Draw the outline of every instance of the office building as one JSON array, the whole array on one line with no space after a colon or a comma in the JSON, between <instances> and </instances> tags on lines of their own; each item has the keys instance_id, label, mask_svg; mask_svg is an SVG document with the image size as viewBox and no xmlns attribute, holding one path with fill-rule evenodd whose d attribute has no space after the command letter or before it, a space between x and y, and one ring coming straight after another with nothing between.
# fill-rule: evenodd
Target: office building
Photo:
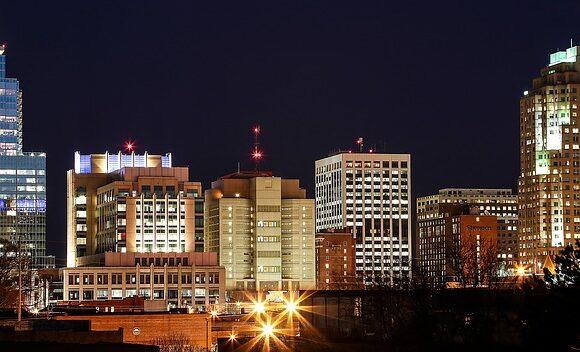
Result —
<instances>
[{"instance_id":1,"label":"office building","mask_svg":"<svg viewBox=\"0 0 580 352\"><path fill-rule=\"evenodd\" d=\"M203 251L203 203L201 182L189 182L189 171L187 167L172 167L170 154L164 156L144 154L96 154L85 156L75 153L75 168L67 172L67 267L79 266L82 257L107 252L184 252Z\"/></svg>"},{"instance_id":2,"label":"office building","mask_svg":"<svg viewBox=\"0 0 580 352\"><path fill-rule=\"evenodd\" d=\"M520 173L518 181L519 227L518 233L520 250L518 258L528 273L542 274L546 257L555 255L567 245L573 243L580 238L580 127L578 123L578 92L580 88L580 69L579 46L574 46L565 50L556 52L550 55L549 64L540 70L540 75L533 79L532 87L524 93L520 100Z\"/></svg>"},{"instance_id":3,"label":"office building","mask_svg":"<svg viewBox=\"0 0 580 352\"><path fill-rule=\"evenodd\" d=\"M356 277L355 256L355 240L350 230L346 229L341 230L329 229L316 234L315 242L316 248L316 268L317 290L331 290L354 289L361 287Z\"/></svg>"},{"instance_id":4,"label":"office building","mask_svg":"<svg viewBox=\"0 0 580 352\"><path fill-rule=\"evenodd\" d=\"M0 237L19 244L23 252L30 256L32 266L38 268L54 266L54 256L46 256L46 155L42 152L23 152L22 141L22 93L20 89L18 80L14 78L6 78L6 58L4 54L4 46L0 45Z\"/></svg>"},{"instance_id":5,"label":"office building","mask_svg":"<svg viewBox=\"0 0 580 352\"><path fill-rule=\"evenodd\" d=\"M500 260L498 256L498 223L497 216L491 215L475 206L462 203L443 203L438 205L438 215L417 222L418 236L417 241L418 271L415 276L420 276L427 283L437 286L456 287L472 287L487 286L499 282Z\"/></svg>"},{"instance_id":6,"label":"office building","mask_svg":"<svg viewBox=\"0 0 580 352\"><path fill-rule=\"evenodd\" d=\"M211 189L205 191L205 251L219 252L219 264L226 268L226 288L230 290L295 290L315 288L315 259L314 200L306 198L306 191L300 187L298 180L272 176L271 172L239 172L224 176L212 183Z\"/></svg>"},{"instance_id":7,"label":"office building","mask_svg":"<svg viewBox=\"0 0 580 352\"><path fill-rule=\"evenodd\" d=\"M499 260L499 276L510 276L514 274L514 270L518 263L518 243L517 236L518 220L517 195L513 194L511 189L478 189L448 188L439 190L437 194L417 198L417 235L421 237L420 231L429 229L438 219L442 219L448 216L448 210L445 206L451 204L460 204L479 209L479 215L492 215L497 217L497 248Z\"/></svg>"},{"instance_id":8,"label":"office building","mask_svg":"<svg viewBox=\"0 0 580 352\"><path fill-rule=\"evenodd\" d=\"M118 253L108 252L97 256L99 261L98 266L81 266L62 269L64 300L70 302L83 302L115 300L136 296L149 300L164 301L163 306L182 307L192 307L206 311L209 306L224 301L225 297L224 268L217 265L217 253Z\"/></svg>"},{"instance_id":9,"label":"office building","mask_svg":"<svg viewBox=\"0 0 580 352\"><path fill-rule=\"evenodd\" d=\"M411 274L411 258L412 242L410 218L411 210L411 156L407 154L390 154L341 152L315 162L316 218L316 232L331 228L351 228L356 241L356 273L360 281L366 284L381 283L396 286L409 279Z\"/></svg>"}]
</instances>

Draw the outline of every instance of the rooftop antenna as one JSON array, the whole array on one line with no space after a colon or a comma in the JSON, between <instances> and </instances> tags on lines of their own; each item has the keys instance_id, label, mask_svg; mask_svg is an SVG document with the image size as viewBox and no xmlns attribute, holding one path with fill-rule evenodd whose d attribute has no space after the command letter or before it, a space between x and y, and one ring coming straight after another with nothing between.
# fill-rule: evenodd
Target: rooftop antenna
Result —
<instances>
[{"instance_id":1,"label":"rooftop antenna","mask_svg":"<svg viewBox=\"0 0 580 352\"><path fill-rule=\"evenodd\" d=\"M356 143L359 147L359 152L361 152L361 154L364 146L364 141L363 137L359 137L356 142Z\"/></svg>"},{"instance_id":2,"label":"rooftop antenna","mask_svg":"<svg viewBox=\"0 0 580 352\"><path fill-rule=\"evenodd\" d=\"M237 171L239 175L240 172L240 163L238 160L237 165Z\"/></svg>"},{"instance_id":3,"label":"rooftop antenna","mask_svg":"<svg viewBox=\"0 0 580 352\"><path fill-rule=\"evenodd\" d=\"M259 171L259 164L263 156L263 154L259 147L259 135L261 131L260 127L261 126L258 125L254 126L252 131L254 135L254 145L252 153L252 158L254 162L255 166L255 171Z\"/></svg>"}]
</instances>

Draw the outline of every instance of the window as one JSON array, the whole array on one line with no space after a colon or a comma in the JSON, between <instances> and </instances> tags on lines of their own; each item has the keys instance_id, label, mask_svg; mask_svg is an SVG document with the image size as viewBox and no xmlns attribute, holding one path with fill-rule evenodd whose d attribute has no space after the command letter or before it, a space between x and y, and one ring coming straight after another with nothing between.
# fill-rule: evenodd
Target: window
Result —
<instances>
[{"instance_id":1,"label":"window","mask_svg":"<svg viewBox=\"0 0 580 352\"><path fill-rule=\"evenodd\" d=\"M94 298L94 291L92 290L83 290L83 300L93 300Z\"/></svg>"},{"instance_id":2,"label":"window","mask_svg":"<svg viewBox=\"0 0 580 352\"><path fill-rule=\"evenodd\" d=\"M79 291L77 290L69 290L69 300L78 300L79 298Z\"/></svg>"}]
</instances>

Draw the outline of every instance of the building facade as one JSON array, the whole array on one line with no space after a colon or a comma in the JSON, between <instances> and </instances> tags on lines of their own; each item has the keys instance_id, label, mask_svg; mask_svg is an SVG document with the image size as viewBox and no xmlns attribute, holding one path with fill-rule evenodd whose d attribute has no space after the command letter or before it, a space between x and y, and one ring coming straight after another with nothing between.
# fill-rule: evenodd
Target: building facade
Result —
<instances>
[{"instance_id":1,"label":"building facade","mask_svg":"<svg viewBox=\"0 0 580 352\"><path fill-rule=\"evenodd\" d=\"M511 189L476 189L448 188L439 190L437 194L417 198L417 237L421 238L421 231L426 231L440 219L446 217L448 210L445 206L451 204L460 204L467 205L471 208L477 208L480 215L492 215L497 217L497 245L499 264L499 276L512 276L518 263L518 256L519 252L517 231L518 225L518 218L517 195L513 194Z\"/></svg>"},{"instance_id":2,"label":"building facade","mask_svg":"<svg viewBox=\"0 0 580 352\"><path fill-rule=\"evenodd\" d=\"M75 169L67 172L67 267L73 267L79 264L79 258L105 252L184 252L203 251L203 203L201 182L189 182L189 170L185 167L171 167L171 163L163 163L163 156L143 155L113 155L120 163L104 162L111 159L92 156L92 161L86 163L90 168L82 165L82 156L76 154L81 158L75 157ZM150 160L146 163L124 162L123 160ZM76 161L81 160L80 169Z\"/></svg>"},{"instance_id":3,"label":"building facade","mask_svg":"<svg viewBox=\"0 0 580 352\"><path fill-rule=\"evenodd\" d=\"M315 288L314 200L306 198L306 191L300 188L298 180L275 177L269 172L240 172L227 175L212 183L212 188L205 191L205 251L219 252L219 264L226 268L226 287L230 290L294 290Z\"/></svg>"},{"instance_id":4,"label":"building facade","mask_svg":"<svg viewBox=\"0 0 580 352\"><path fill-rule=\"evenodd\" d=\"M458 203L439 203L437 216L419 221L417 225L418 236L417 240L418 244L417 254L419 271L416 276L421 275L425 282L437 286L445 286L452 287L459 286L468 287L488 286L498 281L500 270L500 259L498 255L498 217L480 210L478 206Z\"/></svg>"},{"instance_id":5,"label":"building facade","mask_svg":"<svg viewBox=\"0 0 580 352\"><path fill-rule=\"evenodd\" d=\"M48 267L54 267L54 256L46 256L46 155L42 152L22 152L22 93L17 79L6 77L6 64L4 52L5 47L0 44L0 237L19 244L24 252L31 257L32 265L37 268Z\"/></svg>"},{"instance_id":6,"label":"building facade","mask_svg":"<svg viewBox=\"0 0 580 352\"><path fill-rule=\"evenodd\" d=\"M519 258L528 273L542 274L546 256L552 256L562 250L564 246L580 238L580 134L578 122L578 92L580 88L580 72L579 47L576 46L551 54L549 65L540 71L540 76L533 79L532 88L524 93L520 100L520 173L518 181L519 205L519 220L520 224L518 233L520 250Z\"/></svg>"},{"instance_id":7,"label":"building facade","mask_svg":"<svg viewBox=\"0 0 580 352\"><path fill-rule=\"evenodd\" d=\"M315 161L316 219L316 228L318 232L331 228L351 228L356 241L356 272L360 281L369 284L376 282L385 282L391 285L397 285L409 279L411 274L411 260L412 242L410 217L411 211L411 156L406 154L354 153L348 152L334 155Z\"/></svg>"},{"instance_id":8,"label":"building facade","mask_svg":"<svg viewBox=\"0 0 580 352\"><path fill-rule=\"evenodd\" d=\"M75 267L61 269L63 276L63 290L64 300L69 302L76 302L102 300L118 300L129 297L140 296L147 300L165 301L167 305L174 307L194 307L205 311L209 306L224 301L225 297L224 267L218 266L216 253L116 253L110 252L95 256L99 262L99 266Z\"/></svg>"},{"instance_id":9,"label":"building facade","mask_svg":"<svg viewBox=\"0 0 580 352\"><path fill-rule=\"evenodd\" d=\"M348 229L340 230L329 229L316 234L315 242L316 246L316 268L317 290L331 290L354 289L361 287L356 277L355 254L355 240L352 234Z\"/></svg>"}]
</instances>

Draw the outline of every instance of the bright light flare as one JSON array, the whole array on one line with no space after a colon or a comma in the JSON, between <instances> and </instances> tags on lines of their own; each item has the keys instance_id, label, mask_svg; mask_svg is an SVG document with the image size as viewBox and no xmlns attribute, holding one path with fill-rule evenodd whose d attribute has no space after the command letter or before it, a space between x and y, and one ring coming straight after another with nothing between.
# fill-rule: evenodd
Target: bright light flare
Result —
<instances>
[{"instance_id":1,"label":"bright light flare","mask_svg":"<svg viewBox=\"0 0 580 352\"><path fill-rule=\"evenodd\" d=\"M236 338L237 337L235 333L231 333L229 337L230 342L231 341L234 341Z\"/></svg>"},{"instance_id":2,"label":"bright light flare","mask_svg":"<svg viewBox=\"0 0 580 352\"><path fill-rule=\"evenodd\" d=\"M218 316L218 312L216 310L212 310L211 312L210 310L210 314L212 318L216 318Z\"/></svg>"},{"instance_id":3,"label":"bright light flare","mask_svg":"<svg viewBox=\"0 0 580 352\"><path fill-rule=\"evenodd\" d=\"M262 329L263 334L268 337L273 334L274 330L274 328L271 324L267 324L263 326Z\"/></svg>"},{"instance_id":4,"label":"bright light flare","mask_svg":"<svg viewBox=\"0 0 580 352\"><path fill-rule=\"evenodd\" d=\"M292 314L296 312L297 310L297 303L293 301L288 301L286 304L286 310L287 312Z\"/></svg>"},{"instance_id":5,"label":"bright light flare","mask_svg":"<svg viewBox=\"0 0 580 352\"><path fill-rule=\"evenodd\" d=\"M253 126L253 131L255 134L259 134L260 132L260 128L259 126L255 126L254 128Z\"/></svg>"},{"instance_id":6,"label":"bright light flare","mask_svg":"<svg viewBox=\"0 0 580 352\"><path fill-rule=\"evenodd\" d=\"M135 149L135 143L132 141L127 141L124 143L125 151L128 152L133 152Z\"/></svg>"},{"instance_id":7,"label":"bright light flare","mask_svg":"<svg viewBox=\"0 0 580 352\"><path fill-rule=\"evenodd\" d=\"M265 312L266 310L265 304L263 302L259 301L254 304L254 310L253 308L254 313L258 313L261 314Z\"/></svg>"},{"instance_id":8,"label":"bright light flare","mask_svg":"<svg viewBox=\"0 0 580 352\"><path fill-rule=\"evenodd\" d=\"M263 157L263 153L261 151L257 150L252 153L252 158L256 160L258 160L262 158Z\"/></svg>"},{"instance_id":9,"label":"bright light flare","mask_svg":"<svg viewBox=\"0 0 580 352\"><path fill-rule=\"evenodd\" d=\"M516 271L517 275L520 276L524 276L526 271L524 266L517 266Z\"/></svg>"}]
</instances>

